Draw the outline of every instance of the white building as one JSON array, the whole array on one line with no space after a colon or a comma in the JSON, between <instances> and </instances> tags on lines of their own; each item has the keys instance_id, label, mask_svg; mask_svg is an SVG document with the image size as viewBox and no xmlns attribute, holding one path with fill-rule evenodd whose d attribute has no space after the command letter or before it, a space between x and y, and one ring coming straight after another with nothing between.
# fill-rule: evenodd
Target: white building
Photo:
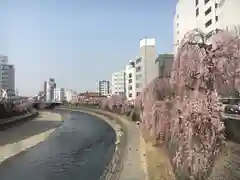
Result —
<instances>
[{"instance_id":1,"label":"white building","mask_svg":"<svg viewBox=\"0 0 240 180\"><path fill-rule=\"evenodd\" d=\"M108 96L110 93L110 81L104 80L100 80L99 82L98 80L97 87L97 92L100 94L98 95L104 96Z\"/></svg>"},{"instance_id":2,"label":"white building","mask_svg":"<svg viewBox=\"0 0 240 180\"><path fill-rule=\"evenodd\" d=\"M124 96L126 96L126 92L125 77L125 70L121 70L123 71L116 72L112 74L111 89L113 95L116 94L122 96L126 97Z\"/></svg>"},{"instance_id":3,"label":"white building","mask_svg":"<svg viewBox=\"0 0 240 180\"><path fill-rule=\"evenodd\" d=\"M140 56L135 60L136 74L136 92L139 93L153 81L158 75L157 66L155 63L155 61L157 57L156 43L156 39L154 38L145 38L140 41Z\"/></svg>"},{"instance_id":4,"label":"white building","mask_svg":"<svg viewBox=\"0 0 240 180\"><path fill-rule=\"evenodd\" d=\"M231 31L231 30L235 32L235 28L237 28L236 30L239 36L240 32L240 1L238 0L217 0L219 1L218 5L219 9L217 13L219 19L217 24L217 28L223 29L227 29Z\"/></svg>"},{"instance_id":5,"label":"white building","mask_svg":"<svg viewBox=\"0 0 240 180\"><path fill-rule=\"evenodd\" d=\"M64 94L65 98L66 101L69 102L73 101L77 101L78 95L79 94L75 91L69 89L67 90L66 90Z\"/></svg>"},{"instance_id":6,"label":"white building","mask_svg":"<svg viewBox=\"0 0 240 180\"><path fill-rule=\"evenodd\" d=\"M222 29L231 28L235 26L240 24L240 12L239 14L240 0L178 0L176 7L176 10L174 20L174 53L177 53L177 48L182 39L187 32L193 29L198 28L202 30L203 32L207 33L217 28Z\"/></svg>"},{"instance_id":7,"label":"white building","mask_svg":"<svg viewBox=\"0 0 240 180\"><path fill-rule=\"evenodd\" d=\"M15 69L13 65L8 64L8 57L6 56L0 55L0 88L7 89L9 91L14 92L15 90Z\"/></svg>"},{"instance_id":8,"label":"white building","mask_svg":"<svg viewBox=\"0 0 240 180\"><path fill-rule=\"evenodd\" d=\"M125 76L126 92L126 97L128 100L132 100L136 98L136 75L135 62L131 61L130 61L128 65L126 65L125 74L126 72Z\"/></svg>"},{"instance_id":9,"label":"white building","mask_svg":"<svg viewBox=\"0 0 240 180\"><path fill-rule=\"evenodd\" d=\"M62 88L55 88L54 91L54 101L60 101L60 102L64 101L64 89Z\"/></svg>"},{"instance_id":10,"label":"white building","mask_svg":"<svg viewBox=\"0 0 240 180\"><path fill-rule=\"evenodd\" d=\"M195 0L178 0L177 5L176 3L176 8L173 25L173 30L174 36L173 34L174 40L174 53L178 52L177 51L178 46L185 34L186 33L196 27L196 8L194 8L196 4Z\"/></svg>"}]
</instances>

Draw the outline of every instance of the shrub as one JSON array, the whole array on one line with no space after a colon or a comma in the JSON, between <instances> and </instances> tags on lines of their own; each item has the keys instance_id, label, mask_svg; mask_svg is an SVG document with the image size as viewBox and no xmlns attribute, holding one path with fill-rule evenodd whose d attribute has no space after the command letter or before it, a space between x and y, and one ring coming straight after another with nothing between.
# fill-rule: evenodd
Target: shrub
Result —
<instances>
[{"instance_id":1,"label":"shrub","mask_svg":"<svg viewBox=\"0 0 240 180\"><path fill-rule=\"evenodd\" d=\"M122 105L124 101L124 98L118 95L112 95L108 100L108 107L111 111L118 112L120 113L121 111Z\"/></svg>"},{"instance_id":2,"label":"shrub","mask_svg":"<svg viewBox=\"0 0 240 180\"><path fill-rule=\"evenodd\" d=\"M172 96L171 92L173 92L170 89L169 78L161 77L160 77L151 82L147 88L145 88L141 95L142 99L141 100L142 104L141 102L142 107L140 107L141 111L142 122L145 127L153 134L155 134L155 128L157 128L158 126L155 127L155 122L153 117L154 111L157 111L157 109L154 109L154 108L156 101L162 101L166 98L171 98Z\"/></svg>"},{"instance_id":3,"label":"shrub","mask_svg":"<svg viewBox=\"0 0 240 180\"><path fill-rule=\"evenodd\" d=\"M103 100L99 101L99 107L104 110L107 110L108 108L108 99L107 98L105 99L101 99Z\"/></svg>"},{"instance_id":4,"label":"shrub","mask_svg":"<svg viewBox=\"0 0 240 180\"><path fill-rule=\"evenodd\" d=\"M128 115L130 120L136 122L137 121L141 121L140 116L140 111L138 107L134 107L133 109L132 107L130 114Z\"/></svg>"}]
</instances>

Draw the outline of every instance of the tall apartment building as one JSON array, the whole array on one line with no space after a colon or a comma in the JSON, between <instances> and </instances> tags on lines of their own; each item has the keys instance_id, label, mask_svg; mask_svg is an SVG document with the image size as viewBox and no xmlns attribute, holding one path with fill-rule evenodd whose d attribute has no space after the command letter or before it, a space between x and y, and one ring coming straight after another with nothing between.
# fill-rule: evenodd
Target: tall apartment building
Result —
<instances>
[{"instance_id":1,"label":"tall apartment building","mask_svg":"<svg viewBox=\"0 0 240 180\"><path fill-rule=\"evenodd\" d=\"M97 89L99 90L97 90L99 94L99 95L104 96L108 96L110 93L110 81L104 80L100 80L98 83L98 88Z\"/></svg>"},{"instance_id":2,"label":"tall apartment building","mask_svg":"<svg viewBox=\"0 0 240 180\"><path fill-rule=\"evenodd\" d=\"M126 98L129 100L135 99L136 97L136 72L135 63L134 61L130 61L129 64L126 65L125 72L125 76L126 92Z\"/></svg>"},{"instance_id":3,"label":"tall apartment building","mask_svg":"<svg viewBox=\"0 0 240 180\"><path fill-rule=\"evenodd\" d=\"M187 32L197 27L196 22L196 18L195 11L199 11L194 8L197 3L195 0L178 0L177 4L176 5L176 9L174 19L173 26L174 50L174 54L176 54L178 46L180 45L182 39Z\"/></svg>"},{"instance_id":4,"label":"tall apartment building","mask_svg":"<svg viewBox=\"0 0 240 180\"><path fill-rule=\"evenodd\" d=\"M155 61L157 57L156 42L155 38L145 38L140 41L140 57L135 60L136 74L136 91L139 92L144 88L152 81L157 77L157 67L155 63Z\"/></svg>"},{"instance_id":5,"label":"tall apartment building","mask_svg":"<svg viewBox=\"0 0 240 180\"><path fill-rule=\"evenodd\" d=\"M121 70L121 71L113 73L112 76L111 86L112 94L116 94L124 97L126 96L126 81L125 70Z\"/></svg>"},{"instance_id":6,"label":"tall apartment building","mask_svg":"<svg viewBox=\"0 0 240 180\"><path fill-rule=\"evenodd\" d=\"M15 69L13 65L8 64L8 57L6 56L0 55L0 88L6 89L10 92L15 92Z\"/></svg>"},{"instance_id":7,"label":"tall apartment building","mask_svg":"<svg viewBox=\"0 0 240 180\"><path fill-rule=\"evenodd\" d=\"M240 15L239 11L240 5L240 1L238 0L218 0L218 8L219 8L217 13L218 19L217 28L224 29L233 30L234 32L236 27L237 27L238 35L240 34Z\"/></svg>"},{"instance_id":8,"label":"tall apartment building","mask_svg":"<svg viewBox=\"0 0 240 180\"><path fill-rule=\"evenodd\" d=\"M202 30L203 32L207 33L217 28L222 29L230 29L236 26L236 25L240 26L240 12L239 14L240 0L178 0L176 7L176 10L174 20L174 53L176 53L179 45L182 39L187 32L193 29L198 28Z\"/></svg>"}]
</instances>

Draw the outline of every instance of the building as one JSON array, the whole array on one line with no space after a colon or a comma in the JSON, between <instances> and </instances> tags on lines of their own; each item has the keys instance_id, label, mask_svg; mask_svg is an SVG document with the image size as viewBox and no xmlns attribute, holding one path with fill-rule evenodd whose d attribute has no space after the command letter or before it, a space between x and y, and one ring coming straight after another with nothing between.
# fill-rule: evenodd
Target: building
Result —
<instances>
[{"instance_id":1,"label":"building","mask_svg":"<svg viewBox=\"0 0 240 180\"><path fill-rule=\"evenodd\" d=\"M8 64L8 57L6 56L0 55L0 88L5 89L6 89L10 92L15 92L15 69L13 65Z\"/></svg>"},{"instance_id":2,"label":"building","mask_svg":"<svg viewBox=\"0 0 240 180\"><path fill-rule=\"evenodd\" d=\"M64 100L64 89L62 88L55 88L54 91L54 101L56 101L63 102Z\"/></svg>"},{"instance_id":3,"label":"building","mask_svg":"<svg viewBox=\"0 0 240 180\"><path fill-rule=\"evenodd\" d=\"M47 81L44 81L43 88L43 93L45 98L43 99L46 100L47 88Z\"/></svg>"},{"instance_id":4,"label":"building","mask_svg":"<svg viewBox=\"0 0 240 180\"><path fill-rule=\"evenodd\" d=\"M186 33L191 30L195 28L196 28L196 13L200 13L195 11L200 11L193 7L195 7L197 3L198 4L197 0L178 0L176 5L176 9L174 19L173 30L174 36L173 34L174 42L174 53L178 52L177 51L178 46L180 45L181 41Z\"/></svg>"},{"instance_id":5,"label":"building","mask_svg":"<svg viewBox=\"0 0 240 180\"><path fill-rule=\"evenodd\" d=\"M53 101L54 99L54 90L56 87L55 79L51 78L50 77L47 81L46 90L46 101Z\"/></svg>"},{"instance_id":6,"label":"building","mask_svg":"<svg viewBox=\"0 0 240 180\"><path fill-rule=\"evenodd\" d=\"M136 76L136 90L137 92L141 92L145 87L157 77L157 67L155 63L155 61L157 57L156 42L155 38L145 38L140 41L140 57L135 60Z\"/></svg>"},{"instance_id":7,"label":"building","mask_svg":"<svg viewBox=\"0 0 240 180\"><path fill-rule=\"evenodd\" d=\"M110 81L104 80L99 80L101 81L98 81L97 87L98 85L97 89L99 89L97 91L100 96L108 96L110 93Z\"/></svg>"},{"instance_id":8,"label":"building","mask_svg":"<svg viewBox=\"0 0 240 180\"><path fill-rule=\"evenodd\" d=\"M136 59L135 62L135 85L136 97L142 90L143 85L142 85L144 82L144 78L143 65L142 58L140 57Z\"/></svg>"},{"instance_id":9,"label":"building","mask_svg":"<svg viewBox=\"0 0 240 180\"><path fill-rule=\"evenodd\" d=\"M239 14L240 1L238 0L218 0L218 7L219 9L217 13L218 19L218 23L216 24L217 28L222 29L226 29L233 32L238 34L239 36L240 34L240 12Z\"/></svg>"},{"instance_id":10,"label":"building","mask_svg":"<svg viewBox=\"0 0 240 180\"><path fill-rule=\"evenodd\" d=\"M126 86L125 82L126 84L125 74L125 70L121 70L121 71L116 72L112 74L111 89L113 95L119 95L125 97L126 95Z\"/></svg>"},{"instance_id":11,"label":"building","mask_svg":"<svg viewBox=\"0 0 240 180\"><path fill-rule=\"evenodd\" d=\"M136 98L136 75L135 62L131 61L130 61L128 65L126 65L125 72L125 76L126 92L126 97L128 100L132 100Z\"/></svg>"},{"instance_id":12,"label":"building","mask_svg":"<svg viewBox=\"0 0 240 180\"><path fill-rule=\"evenodd\" d=\"M157 66L158 70L158 77L169 77L171 76L172 68L172 64L174 59L174 55L172 54L159 54L159 55L156 60L155 62Z\"/></svg>"},{"instance_id":13,"label":"building","mask_svg":"<svg viewBox=\"0 0 240 180\"><path fill-rule=\"evenodd\" d=\"M0 64L0 88L7 89L13 91L15 91L15 69L13 65L5 64Z\"/></svg>"},{"instance_id":14,"label":"building","mask_svg":"<svg viewBox=\"0 0 240 180\"><path fill-rule=\"evenodd\" d=\"M64 99L68 102L77 101L78 99L78 93L76 91L68 89L68 90L65 91L64 95Z\"/></svg>"},{"instance_id":15,"label":"building","mask_svg":"<svg viewBox=\"0 0 240 180\"><path fill-rule=\"evenodd\" d=\"M174 20L174 53L176 53L179 45L182 39L187 32L193 29L197 28L204 32L204 33L208 33L217 28L222 29L226 29L230 30L236 26L240 24L240 12L239 14L240 0L178 0L176 7L176 10Z\"/></svg>"}]
</instances>

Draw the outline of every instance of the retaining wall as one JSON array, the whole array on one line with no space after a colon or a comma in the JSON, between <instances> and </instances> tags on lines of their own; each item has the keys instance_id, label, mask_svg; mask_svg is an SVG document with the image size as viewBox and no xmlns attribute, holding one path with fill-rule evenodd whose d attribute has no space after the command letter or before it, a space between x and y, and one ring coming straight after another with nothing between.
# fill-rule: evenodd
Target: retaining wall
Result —
<instances>
[{"instance_id":1,"label":"retaining wall","mask_svg":"<svg viewBox=\"0 0 240 180\"><path fill-rule=\"evenodd\" d=\"M96 116L104 120L115 130L116 136L116 143L115 141L116 147L112 159L106 167L103 173L100 178L100 180L115 180L119 179L123 168L124 156L125 151L127 142L127 127L125 123L121 120L121 117L110 112L94 109L85 108L81 107L81 109L71 109L69 110L75 111L77 111L85 113ZM60 108L63 109L68 109L70 108Z\"/></svg>"},{"instance_id":2,"label":"retaining wall","mask_svg":"<svg viewBox=\"0 0 240 180\"><path fill-rule=\"evenodd\" d=\"M126 119L122 116L114 113L98 109L88 108L87 107L73 108L71 109L62 107L61 109L76 111L80 111L84 110L91 113L93 112L98 115L102 115L108 118L108 122L113 122L118 124L121 128L122 136L117 136L120 141L115 143L117 144L115 152L112 159L106 168L100 179L113 180L135 180L133 179L140 180L148 180L148 174L145 167L143 161L145 161L144 149L140 147L140 131L139 127L137 127L135 123ZM117 134L120 131L116 131Z\"/></svg>"}]
</instances>

